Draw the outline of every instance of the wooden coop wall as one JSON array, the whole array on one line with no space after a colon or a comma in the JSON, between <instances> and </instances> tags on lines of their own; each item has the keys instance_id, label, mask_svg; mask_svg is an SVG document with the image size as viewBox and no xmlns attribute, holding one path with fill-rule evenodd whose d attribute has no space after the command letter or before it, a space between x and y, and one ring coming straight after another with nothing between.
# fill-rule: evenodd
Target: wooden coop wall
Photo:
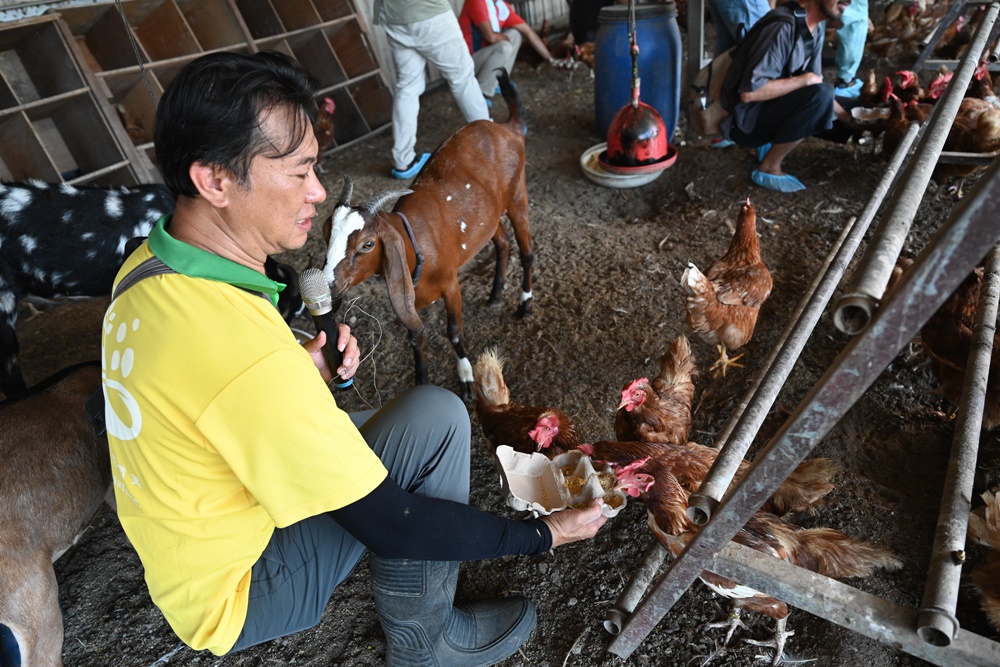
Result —
<instances>
[{"instance_id":1,"label":"wooden coop wall","mask_svg":"<svg viewBox=\"0 0 1000 667\"><path fill-rule=\"evenodd\" d=\"M124 0L125 23L114 2L85 4L43 3L37 8L47 13L0 23L0 181L39 179L49 182L129 185L161 180L151 143L156 101L182 67L203 54L222 50L252 53L261 50L278 50L296 58L320 83L319 98L330 96L337 102L334 151L390 126L392 94L377 50L373 47L367 21L352 0Z\"/></svg>"}]
</instances>

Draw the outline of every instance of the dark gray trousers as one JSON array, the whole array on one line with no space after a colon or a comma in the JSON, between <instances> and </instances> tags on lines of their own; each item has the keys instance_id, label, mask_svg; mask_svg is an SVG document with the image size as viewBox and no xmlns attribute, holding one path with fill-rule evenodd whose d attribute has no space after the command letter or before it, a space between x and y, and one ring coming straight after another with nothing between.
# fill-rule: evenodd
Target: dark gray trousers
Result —
<instances>
[{"instance_id":1,"label":"dark gray trousers","mask_svg":"<svg viewBox=\"0 0 1000 667\"><path fill-rule=\"evenodd\" d=\"M365 552L365 548L327 514L321 514L276 531L252 570L247 618L233 651L309 628L318 623L335 587L348 576ZM424 385L415 387L394 398L380 409L350 415L365 439L386 466L390 477L404 489L414 494L468 503L471 427L466 406L455 394L434 386Z\"/></svg>"}]
</instances>

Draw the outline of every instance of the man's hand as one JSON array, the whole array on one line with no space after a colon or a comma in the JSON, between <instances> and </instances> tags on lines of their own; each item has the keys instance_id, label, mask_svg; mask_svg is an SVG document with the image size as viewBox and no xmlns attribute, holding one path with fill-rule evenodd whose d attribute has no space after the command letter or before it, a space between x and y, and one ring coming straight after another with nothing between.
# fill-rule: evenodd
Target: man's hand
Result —
<instances>
[{"instance_id":1,"label":"man's hand","mask_svg":"<svg viewBox=\"0 0 1000 667\"><path fill-rule=\"evenodd\" d=\"M339 322L337 347L343 354L343 364L336 370L338 376L346 380L354 376L357 370L360 358L360 351L356 339L350 332L350 326ZM320 331L316 337L304 343L303 347L309 354L325 382L329 383L333 380L334 372L329 368L322 350L326 343L326 335L325 331Z\"/></svg>"},{"instance_id":2,"label":"man's hand","mask_svg":"<svg viewBox=\"0 0 1000 667\"><path fill-rule=\"evenodd\" d=\"M541 517L548 526L552 534L552 548L577 541L592 538L608 519L601 514L602 499L598 498L593 500L587 508L579 510L566 510Z\"/></svg>"},{"instance_id":3,"label":"man's hand","mask_svg":"<svg viewBox=\"0 0 1000 667\"><path fill-rule=\"evenodd\" d=\"M740 101L745 103L766 101L783 96L795 90L811 85L822 83L822 77L813 72L807 72L792 77L769 80L756 90L748 92L741 93L739 97Z\"/></svg>"}]
</instances>

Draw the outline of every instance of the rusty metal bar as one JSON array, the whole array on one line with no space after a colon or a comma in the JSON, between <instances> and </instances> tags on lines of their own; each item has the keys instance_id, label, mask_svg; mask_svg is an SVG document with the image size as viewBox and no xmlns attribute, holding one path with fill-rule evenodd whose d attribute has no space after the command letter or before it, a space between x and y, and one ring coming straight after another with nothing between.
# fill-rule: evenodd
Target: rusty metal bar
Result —
<instances>
[{"instance_id":1,"label":"rusty metal bar","mask_svg":"<svg viewBox=\"0 0 1000 667\"><path fill-rule=\"evenodd\" d=\"M936 67L936 65L932 65L929 59L939 42L941 37L949 26L953 24L960 14L964 13L967 9L967 5L966 0L955 0L949 7L946 14L937 25L933 33L921 45L922 49L913 67L913 71L918 72ZM952 61L939 61L935 60L934 63L947 62Z\"/></svg>"},{"instance_id":2,"label":"rusty metal bar","mask_svg":"<svg viewBox=\"0 0 1000 667\"><path fill-rule=\"evenodd\" d=\"M725 546L753 514L862 395L982 257L983 249L994 246L1000 236L1000 227L995 224L994 202L1000 195L1000 161L994 162L972 192L962 201L886 299L864 333L852 339L744 475L723 499L713 517L691 540L609 646L609 651L626 659L698 577L712 557Z\"/></svg>"},{"instance_id":3,"label":"rusty metal bar","mask_svg":"<svg viewBox=\"0 0 1000 667\"><path fill-rule=\"evenodd\" d=\"M851 284L838 304L835 318L838 328L849 334L858 334L868 326L881 298L916 212L975 69L977 61L967 55L953 76L952 81L942 99L936 104L920 140L914 156L910 161L903 177L904 186L895 192L884 219L876 231L874 240L867 250ZM968 53L981 54L1000 10L1000 4L992 3L972 40Z\"/></svg>"},{"instance_id":4,"label":"rusty metal bar","mask_svg":"<svg viewBox=\"0 0 1000 667\"><path fill-rule=\"evenodd\" d=\"M997 308L1000 297L1000 246L995 246L988 258L976 318L974 336L968 359L960 403L931 556L931 560L916 632L924 641L935 646L948 646L957 634L959 623L955 615L963 562L971 500L987 386L996 329Z\"/></svg>"},{"instance_id":5,"label":"rusty metal bar","mask_svg":"<svg viewBox=\"0 0 1000 667\"><path fill-rule=\"evenodd\" d=\"M738 468L827 305L877 212L917 135L919 126L912 123L891 159L886 171L859 217L848 221L789 322L756 376L752 385L719 433L715 446L721 450L698 491L690 495L687 516L699 526L707 523L733 478Z\"/></svg>"},{"instance_id":6,"label":"rusty metal bar","mask_svg":"<svg viewBox=\"0 0 1000 667\"><path fill-rule=\"evenodd\" d=\"M772 596L819 617L881 642L893 645L909 654L941 667L1000 667L1000 644L960 629L949 647L938 647L922 642L913 631L916 624L917 612L878 597L831 578L824 577L735 543L730 543L707 563L706 569Z\"/></svg>"},{"instance_id":7,"label":"rusty metal bar","mask_svg":"<svg viewBox=\"0 0 1000 667\"><path fill-rule=\"evenodd\" d=\"M604 624L605 629L612 635L618 635L626 622L661 567L667 552L657 539L651 545L644 554L641 564L635 571L625 588L615 603L606 613Z\"/></svg>"}]
</instances>

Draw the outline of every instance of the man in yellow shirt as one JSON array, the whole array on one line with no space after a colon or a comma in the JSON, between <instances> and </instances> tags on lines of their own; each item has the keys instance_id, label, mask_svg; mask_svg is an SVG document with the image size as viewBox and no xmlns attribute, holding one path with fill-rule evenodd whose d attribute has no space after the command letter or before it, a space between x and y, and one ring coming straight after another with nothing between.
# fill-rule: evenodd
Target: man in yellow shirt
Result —
<instances>
[{"instance_id":1,"label":"man in yellow shirt","mask_svg":"<svg viewBox=\"0 0 1000 667\"><path fill-rule=\"evenodd\" d=\"M533 604L521 596L466 605L452 605L459 560L544 552L553 546L593 536L603 523L598 506L529 521L511 521L468 507L470 430L467 407L448 390L424 386L403 393L367 419L340 411L326 384L335 376L353 377L360 354L349 328L340 324L337 346L343 353L343 366L329 369L322 353L324 333L300 347L274 306L283 285L265 277L266 257L303 246L325 192L314 172L318 147L311 127L316 114L314 81L283 55L214 53L183 67L160 101L155 130L156 156L177 203L174 215L163 218L122 267L103 325L104 394L115 488L120 522L142 561L151 597L179 637L191 647L223 654L315 625L335 588L368 550L377 610L388 640L387 664L487 665L511 655L527 638L536 622Z\"/></svg>"}]
</instances>

